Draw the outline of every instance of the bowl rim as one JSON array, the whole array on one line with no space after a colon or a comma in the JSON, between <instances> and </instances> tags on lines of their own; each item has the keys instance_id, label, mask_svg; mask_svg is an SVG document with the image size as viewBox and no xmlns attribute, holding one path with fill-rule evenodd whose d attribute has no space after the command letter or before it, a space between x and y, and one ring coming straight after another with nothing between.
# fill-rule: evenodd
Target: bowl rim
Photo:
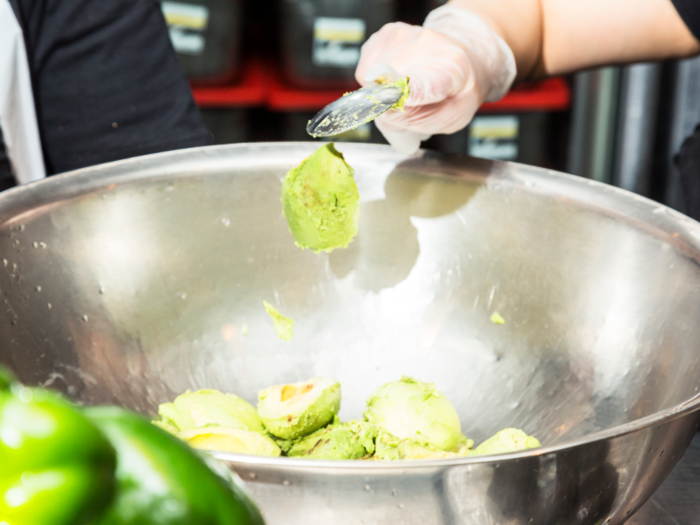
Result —
<instances>
[{"instance_id":1,"label":"bowl rim","mask_svg":"<svg viewBox=\"0 0 700 525\"><path fill-rule=\"evenodd\" d=\"M664 205L626 190L593 180L557 171L510 162L481 159L458 154L447 154L422 149L410 157L399 154L388 145L339 142L341 151L378 156L384 161L408 168L428 163L433 173L420 176L478 181L491 186L506 184L514 188L526 188L530 192L560 199L622 221L666 243L700 265L700 223ZM221 161L221 156L230 161L230 153L239 150L252 157L265 150L315 150L321 144L316 141L242 143L181 149L125 159L71 171L15 187L0 193L0 227L15 223L35 211L99 190L106 190L140 181L201 176L201 163ZM319 460L284 457L269 457L209 451L216 458L242 466L277 467L282 469L371 471L431 469L466 465L493 464L549 455L594 443L620 437L657 425L665 424L700 410L700 391L688 399L674 406L635 420L554 445L504 454L455 458L402 461Z\"/></svg>"},{"instance_id":2,"label":"bowl rim","mask_svg":"<svg viewBox=\"0 0 700 525\"><path fill-rule=\"evenodd\" d=\"M681 405L688 405L680 409L676 407L655 413L622 425L619 425L558 444L515 452L488 455L437 459L405 460L375 460L371 461L353 460L325 460L247 455L215 451L207 451L215 458L241 466L270 467L279 467L283 469L325 471L333 470L374 471L414 470L504 463L552 455L595 443L619 438L650 427L663 425L696 412L700 409L700 393Z\"/></svg>"}]
</instances>

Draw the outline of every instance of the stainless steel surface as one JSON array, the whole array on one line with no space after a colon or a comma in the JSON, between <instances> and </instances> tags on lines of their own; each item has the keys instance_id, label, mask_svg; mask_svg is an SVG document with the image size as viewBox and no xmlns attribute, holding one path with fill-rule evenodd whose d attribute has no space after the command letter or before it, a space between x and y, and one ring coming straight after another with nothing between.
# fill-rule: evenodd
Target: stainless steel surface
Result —
<instances>
[{"instance_id":1,"label":"stainless steel surface","mask_svg":"<svg viewBox=\"0 0 700 525\"><path fill-rule=\"evenodd\" d=\"M370 122L388 110L403 97L403 89L394 83L367 87L348 93L325 107L310 120L306 128L308 134L314 137L324 137L336 135Z\"/></svg>"},{"instance_id":2,"label":"stainless steel surface","mask_svg":"<svg viewBox=\"0 0 700 525\"><path fill-rule=\"evenodd\" d=\"M606 67L576 74L574 84L574 101L572 115L572 128L567 166L569 172L601 182L611 183L613 174L616 128L616 118L619 95L620 67Z\"/></svg>"},{"instance_id":3,"label":"stainless steel surface","mask_svg":"<svg viewBox=\"0 0 700 525\"><path fill-rule=\"evenodd\" d=\"M700 490L700 434L696 434L690 446L677 466L657 491L631 519L628 525L700 525L700 500L697 496Z\"/></svg>"},{"instance_id":4,"label":"stainless steel surface","mask_svg":"<svg viewBox=\"0 0 700 525\"><path fill-rule=\"evenodd\" d=\"M336 377L343 386L342 418L360 417L365 399L378 385L406 374L434 382L455 403L465 433L478 442L502 427L518 426L540 438L544 448L511 455L421 462L335 462L219 455L244 476L271 524L574 524L623 523L650 496L674 466L697 430L700 380L700 225L665 207L610 186L531 167L427 153L405 160L386 146L338 144L355 171L363 203L359 235L348 249L318 255L295 247L279 207L282 175L318 147L311 142L212 147L143 157L63 175L0 194L0 361L9 364L24 381L54 386L85 403L117 403L152 415L158 404L189 388L219 388L255 401L257 391L270 384L301 380L316 375ZM292 342L278 340L261 302L264 298L296 321ZM507 320L496 326L488 318L496 310Z\"/></svg>"},{"instance_id":5,"label":"stainless steel surface","mask_svg":"<svg viewBox=\"0 0 700 525\"><path fill-rule=\"evenodd\" d=\"M657 118L661 83L662 63L656 62L630 65L622 68L621 91L619 107L619 118L617 126L617 146L615 154L615 166L613 172L613 182L619 187L646 196L650 194L656 132L658 125Z\"/></svg>"}]
</instances>

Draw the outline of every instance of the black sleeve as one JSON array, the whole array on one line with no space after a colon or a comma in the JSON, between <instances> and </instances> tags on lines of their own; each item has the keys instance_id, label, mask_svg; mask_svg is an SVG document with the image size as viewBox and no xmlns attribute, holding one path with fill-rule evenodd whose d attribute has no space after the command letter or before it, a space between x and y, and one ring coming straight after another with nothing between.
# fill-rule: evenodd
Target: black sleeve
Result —
<instances>
[{"instance_id":1,"label":"black sleeve","mask_svg":"<svg viewBox=\"0 0 700 525\"><path fill-rule=\"evenodd\" d=\"M10 188L16 185L10 161L6 150L1 127L0 130L0 192Z\"/></svg>"},{"instance_id":2,"label":"black sleeve","mask_svg":"<svg viewBox=\"0 0 700 525\"><path fill-rule=\"evenodd\" d=\"M700 40L700 0L671 0L679 14L689 29L696 38L696 39Z\"/></svg>"},{"instance_id":3,"label":"black sleeve","mask_svg":"<svg viewBox=\"0 0 700 525\"><path fill-rule=\"evenodd\" d=\"M679 172L686 206L686 214L696 220L700 220L700 126L698 126L692 135L685 140L679 152L673 159L676 166Z\"/></svg>"},{"instance_id":4,"label":"black sleeve","mask_svg":"<svg viewBox=\"0 0 700 525\"><path fill-rule=\"evenodd\" d=\"M144 154L209 144L210 136L204 127L187 82L171 45L159 2L155 0L18 0L21 19L25 32L40 130L47 170L51 174Z\"/></svg>"}]
</instances>

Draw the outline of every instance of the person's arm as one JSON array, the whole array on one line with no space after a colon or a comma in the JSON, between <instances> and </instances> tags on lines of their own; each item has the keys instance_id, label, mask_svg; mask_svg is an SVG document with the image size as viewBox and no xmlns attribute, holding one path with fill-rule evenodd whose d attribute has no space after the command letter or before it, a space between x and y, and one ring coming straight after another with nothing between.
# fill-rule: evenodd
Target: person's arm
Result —
<instances>
[{"instance_id":1,"label":"person's arm","mask_svg":"<svg viewBox=\"0 0 700 525\"><path fill-rule=\"evenodd\" d=\"M379 78L408 77L411 91L402 112L387 112L375 120L378 128L395 148L407 154L416 151L421 141L432 135L453 133L466 126L482 103L498 100L508 91L514 82L561 74L596 66L690 56L700 52L700 43L693 34L700 35L700 10L693 0L452 0L431 12L421 28L400 23L388 24L364 43L356 72L357 81L366 85ZM684 12L682 19L673 2Z\"/></svg>"},{"instance_id":2,"label":"person's arm","mask_svg":"<svg viewBox=\"0 0 700 525\"><path fill-rule=\"evenodd\" d=\"M522 80L566 73L595 66L684 57L700 53L700 44L684 23L670 0L450 0L449 4L466 9L476 14L504 39L514 53L518 71L518 80Z\"/></svg>"}]
</instances>

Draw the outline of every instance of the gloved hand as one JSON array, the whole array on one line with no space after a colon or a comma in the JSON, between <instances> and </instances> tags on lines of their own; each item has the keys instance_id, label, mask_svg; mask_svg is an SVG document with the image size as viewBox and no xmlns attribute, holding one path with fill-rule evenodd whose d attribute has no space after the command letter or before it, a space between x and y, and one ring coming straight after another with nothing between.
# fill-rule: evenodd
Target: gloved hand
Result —
<instances>
[{"instance_id":1,"label":"gloved hand","mask_svg":"<svg viewBox=\"0 0 700 525\"><path fill-rule=\"evenodd\" d=\"M389 143L402 153L412 154L419 148L420 142L437 133L453 133L465 127L483 102L499 100L509 90L516 76L515 57L505 41L472 12L456 7L447 5L430 12L422 27L399 23L387 24L363 45L355 75L358 82L364 86L373 84L377 79L396 80L405 76L409 76L410 95L403 109L389 111L374 121Z\"/></svg>"}]
</instances>

